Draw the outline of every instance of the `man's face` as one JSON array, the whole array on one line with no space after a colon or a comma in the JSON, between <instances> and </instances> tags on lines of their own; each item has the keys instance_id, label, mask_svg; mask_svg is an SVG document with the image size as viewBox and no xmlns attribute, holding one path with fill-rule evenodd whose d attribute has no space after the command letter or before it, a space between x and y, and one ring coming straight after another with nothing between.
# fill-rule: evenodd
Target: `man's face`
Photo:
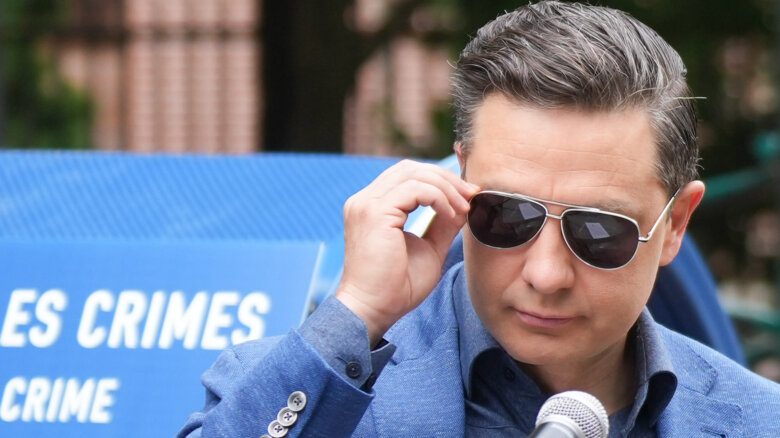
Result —
<instances>
[{"instance_id":1,"label":"man's face","mask_svg":"<svg viewBox=\"0 0 780 438\"><path fill-rule=\"evenodd\" d=\"M531 365L586 364L623 353L626 335L647 302L659 264L669 262L660 258L668 222L663 222L650 242L640 244L635 258L623 268L609 271L590 267L575 257L565 244L558 219L549 218L535 239L523 246L510 249L489 248L476 241L467 226L464 230L465 263L469 288L475 310L493 336L515 360ZM485 190L497 190L570 204L596 207L633 217L640 225L640 234L645 235L668 201L667 194L655 173L656 158L653 133L647 115L639 109L619 112L584 112L571 109L543 110L520 106L499 94L488 96L475 115L474 140L465 164L465 178ZM561 214L563 207L546 205L551 214Z\"/></svg>"}]
</instances>

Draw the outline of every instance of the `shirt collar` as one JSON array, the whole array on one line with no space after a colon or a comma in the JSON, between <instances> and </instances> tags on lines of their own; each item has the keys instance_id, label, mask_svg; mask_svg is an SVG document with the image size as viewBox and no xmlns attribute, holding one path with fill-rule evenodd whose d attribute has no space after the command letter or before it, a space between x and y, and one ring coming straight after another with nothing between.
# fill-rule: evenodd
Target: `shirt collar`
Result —
<instances>
[{"instance_id":1,"label":"shirt collar","mask_svg":"<svg viewBox=\"0 0 780 438\"><path fill-rule=\"evenodd\" d=\"M501 348L485 327L473 308L466 284L465 268L461 266L453 287L454 309L459 331L459 349L463 387L465 388L467 398L471 395L472 368L477 357L487 350Z\"/></svg>"},{"instance_id":2,"label":"shirt collar","mask_svg":"<svg viewBox=\"0 0 780 438\"><path fill-rule=\"evenodd\" d=\"M632 430L639 416L651 427L655 424L663 411L671 400L676 390L677 384L677 377L674 371L670 355L664 344L659 330L648 310L644 309L638 320L633 332L636 367L636 377L637 391L634 402L625 425L625 432Z\"/></svg>"},{"instance_id":3,"label":"shirt collar","mask_svg":"<svg viewBox=\"0 0 780 438\"><path fill-rule=\"evenodd\" d=\"M636 363L636 378L637 392L625 425L628 431L632 430L638 418L642 418L651 427L655 424L675 393L677 385L677 378L673 368L671 358L655 322L647 309L643 309L633 331ZM459 350L463 385L467 397L471 396L473 367L476 360L483 352L501 347L488 331L474 310L467 288L465 270L462 265L453 286L454 309L459 331Z\"/></svg>"}]
</instances>

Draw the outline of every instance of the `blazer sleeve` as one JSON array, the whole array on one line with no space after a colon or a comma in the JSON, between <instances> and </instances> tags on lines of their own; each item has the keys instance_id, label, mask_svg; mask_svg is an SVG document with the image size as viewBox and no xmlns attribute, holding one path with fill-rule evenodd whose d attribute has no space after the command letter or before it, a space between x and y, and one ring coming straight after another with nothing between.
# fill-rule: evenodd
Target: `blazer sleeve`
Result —
<instances>
[{"instance_id":1,"label":"blazer sleeve","mask_svg":"<svg viewBox=\"0 0 780 438\"><path fill-rule=\"evenodd\" d=\"M350 437L374 398L371 386L395 347L385 346L378 352L370 352L364 325L356 324L338 303L330 299L308 318L300 330L293 330L285 336L241 344L223 352L212 366L202 376L202 382L206 389L206 400L203 409L190 415L177 437L183 438L204 437L259 437L264 435L294 437ZM328 337L327 333L339 334Z\"/></svg>"}]
</instances>

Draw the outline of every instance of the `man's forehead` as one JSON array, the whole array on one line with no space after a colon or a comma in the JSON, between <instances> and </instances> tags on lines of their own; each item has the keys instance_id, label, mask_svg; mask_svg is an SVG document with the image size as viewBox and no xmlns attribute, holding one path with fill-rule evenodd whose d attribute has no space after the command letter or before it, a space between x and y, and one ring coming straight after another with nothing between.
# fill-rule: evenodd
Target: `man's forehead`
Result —
<instances>
[{"instance_id":1,"label":"man's forehead","mask_svg":"<svg viewBox=\"0 0 780 438\"><path fill-rule=\"evenodd\" d=\"M567 107L545 108L525 105L511 100L500 94L494 93L486 97L475 113L473 136L470 142L472 147L490 145L496 146L507 151L522 146L525 152L536 150L537 156L573 153L614 154L635 157L645 156L655 158L657 152L655 134L650 117L645 109L634 107L611 110L587 110Z\"/></svg>"},{"instance_id":2,"label":"man's forehead","mask_svg":"<svg viewBox=\"0 0 780 438\"><path fill-rule=\"evenodd\" d=\"M486 190L495 191L526 196L545 201L568 205L573 207L596 208L605 211L619 213L633 217L638 212L636 204L631 196L618 196L614 194L602 193L598 195L589 195L581 193L576 194L564 194L556 199L546 198L538 194L520 191L519 193L517 188L513 189L504 184L498 182L494 183L488 180L480 186L482 190Z\"/></svg>"},{"instance_id":3,"label":"man's forehead","mask_svg":"<svg viewBox=\"0 0 780 438\"><path fill-rule=\"evenodd\" d=\"M513 193L564 203L592 207L625 214L636 213L635 204L645 202L656 195L647 190L661 186L656 167L656 147L652 128L644 111L638 109L614 112L590 112L571 109L544 109L519 105L500 95L491 95L485 100L476 117L477 123L471 149L467 156L467 177L483 188Z\"/></svg>"}]
</instances>

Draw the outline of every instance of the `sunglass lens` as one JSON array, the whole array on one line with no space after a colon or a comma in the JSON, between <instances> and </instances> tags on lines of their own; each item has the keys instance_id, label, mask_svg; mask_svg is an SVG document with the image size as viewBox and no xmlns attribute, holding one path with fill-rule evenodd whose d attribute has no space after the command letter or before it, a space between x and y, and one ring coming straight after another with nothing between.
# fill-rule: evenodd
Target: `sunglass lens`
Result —
<instances>
[{"instance_id":1,"label":"sunglass lens","mask_svg":"<svg viewBox=\"0 0 780 438\"><path fill-rule=\"evenodd\" d=\"M472 233L477 240L486 245L499 248L508 248L521 245L532 239L541 228L546 218L546 212L543 206L532 201L514 198L492 193L479 193L471 199L471 208L468 214L468 222Z\"/></svg>"},{"instance_id":2,"label":"sunglass lens","mask_svg":"<svg viewBox=\"0 0 780 438\"><path fill-rule=\"evenodd\" d=\"M612 269L620 267L628 263L634 257L638 244L639 231L634 223L622 217L595 212L572 211L565 214L562 223L563 232L567 242L575 254L584 261L594 266L605 269Z\"/></svg>"}]
</instances>

